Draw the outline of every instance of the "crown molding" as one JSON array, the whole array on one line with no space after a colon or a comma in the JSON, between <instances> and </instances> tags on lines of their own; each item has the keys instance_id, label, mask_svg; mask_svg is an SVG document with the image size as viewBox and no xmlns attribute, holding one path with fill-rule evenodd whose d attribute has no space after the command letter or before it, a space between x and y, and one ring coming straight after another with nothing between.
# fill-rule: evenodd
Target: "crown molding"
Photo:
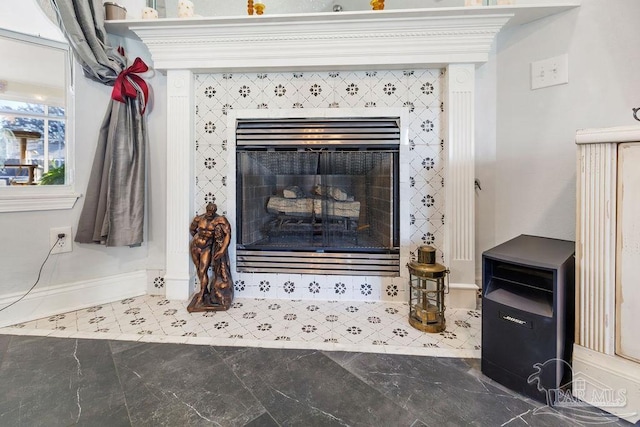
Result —
<instances>
[{"instance_id":1,"label":"crown molding","mask_svg":"<svg viewBox=\"0 0 640 427\"><path fill-rule=\"evenodd\" d=\"M187 69L195 72L246 71L397 69L411 67L438 67L454 63L482 63L488 61L488 54L498 32L506 26L518 25L571 9L580 5L574 1L561 4L536 6L525 5L515 6L428 8L423 9L301 14L249 16L236 16L175 19L106 21L105 26L111 34L139 39L149 48L156 70Z\"/></svg>"},{"instance_id":2,"label":"crown molding","mask_svg":"<svg viewBox=\"0 0 640 427\"><path fill-rule=\"evenodd\" d=\"M134 33L150 50L156 70L187 69L197 72L226 71L321 70L349 70L382 68L391 69L421 66L441 66L452 63L485 63L497 33L514 15L510 13L473 14L451 13L432 13L428 10L376 12L374 13L309 14L280 17L243 17L176 19L128 22L127 29Z\"/></svg>"},{"instance_id":3,"label":"crown molding","mask_svg":"<svg viewBox=\"0 0 640 427\"><path fill-rule=\"evenodd\" d=\"M0 193L0 213L11 212L39 211L52 210L64 210L73 208L77 200L81 195L74 192L70 186L21 186L15 187L11 186L2 189Z\"/></svg>"},{"instance_id":4,"label":"crown molding","mask_svg":"<svg viewBox=\"0 0 640 427\"><path fill-rule=\"evenodd\" d=\"M635 142L640 142L640 126L635 125L633 126L625 126L605 128L582 129L577 131L576 136L576 144L610 143Z\"/></svg>"}]
</instances>

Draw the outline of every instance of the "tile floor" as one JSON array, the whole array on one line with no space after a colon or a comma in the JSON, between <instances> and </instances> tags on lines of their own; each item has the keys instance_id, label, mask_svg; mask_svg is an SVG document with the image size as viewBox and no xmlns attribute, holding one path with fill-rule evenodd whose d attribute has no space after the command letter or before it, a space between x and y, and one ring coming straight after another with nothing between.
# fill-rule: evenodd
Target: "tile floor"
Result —
<instances>
[{"instance_id":1,"label":"tile floor","mask_svg":"<svg viewBox=\"0 0 640 427\"><path fill-rule=\"evenodd\" d=\"M383 302L346 302L237 299L229 312L187 313L186 302L172 302L157 296L141 296L0 329L0 425L94 426L185 425L262 426L312 425L387 426L475 425L482 426L569 426L593 424L623 426L631 425L589 406L555 409L500 386L479 373L481 314L476 310L447 310L447 330L439 334L426 334L411 328L407 322L408 304Z\"/></svg>"},{"instance_id":2,"label":"tile floor","mask_svg":"<svg viewBox=\"0 0 640 427\"><path fill-rule=\"evenodd\" d=\"M480 358L481 313L476 310L447 309L446 313L447 327L443 333L426 333L416 330L408 324L408 303L248 299L236 298L231 309L225 312L188 313L186 309L187 302L170 301L158 296L141 296L64 314L57 315L0 329L0 334L47 336L65 338L88 338L148 342L159 342L210 345L349 351L447 357Z\"/></svg>"},{"instance_id":3,"label":"tile floor","mask_svg":"<svg viewBox=\"0 0 640 427\"><path fill-rule=\"evenodd\" d=\"M31 426L64 427L74 425L97 427L169 426L277 427L281 426L424 427L439 426L520 427L631 426L615 417L588 406L554 408L506 389L481 374L478 359L431 357L392 354L195 345L34 336L0 335L0 426Z\"/></svg>"}]
</instances>

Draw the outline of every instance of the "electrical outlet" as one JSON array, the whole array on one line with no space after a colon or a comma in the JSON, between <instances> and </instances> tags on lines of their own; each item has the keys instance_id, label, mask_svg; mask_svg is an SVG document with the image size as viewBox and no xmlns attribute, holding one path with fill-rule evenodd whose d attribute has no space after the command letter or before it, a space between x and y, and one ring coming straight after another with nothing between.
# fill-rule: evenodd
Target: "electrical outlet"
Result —
<instances>
[{"instance_id":1,"label":"electrical outlet","mask_svg":"<svg viewBox=\"0 0 640 427\"><path fill-rule=\"evenodd\" d=\"M71 225L66 227L59 227L50 229L50 247L53 247L51 254L56 254L70 252L72 251L72 229ZM64 237L59 238L59 234L64 234Z\"/></svg>"},{"instance_id":2,"label":"electrical outlet","mask_svg":"<svg viewBox=\"0 0 640 427\"><path fill-rule=\"evenodd\" d=\"M531 63L531 89L533 90L556 85L564 84L568 83L568 54L564 54L558 56Z\"/></svg>"}]
</instances>

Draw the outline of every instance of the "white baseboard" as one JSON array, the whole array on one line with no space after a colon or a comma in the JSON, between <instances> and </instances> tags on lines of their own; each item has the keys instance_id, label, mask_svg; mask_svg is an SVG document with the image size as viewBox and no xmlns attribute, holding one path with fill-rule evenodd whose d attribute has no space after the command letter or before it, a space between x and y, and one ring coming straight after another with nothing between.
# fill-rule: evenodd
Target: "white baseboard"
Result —
<instances>
[{"instance_id":1,"label":"white baseboard","mask_svg":"<svg viewBox=\"0 0 640 427\"><path fill-rule=\"evenodd\" d=\"M447 307L458 309L466 309L475 310L477 307L477 295L479 288L476 284L469 284L449 283L449 294L446 296L445 303Z\"/></svg>"},{"instance_id":2,"label":"white baseboard","mask_svg":"<svg viewBox=\"0 0 640 427\"><path fill-rule=\"evenodd\" d=\"M594 406L632 423L636 423L640 418L640 364L618 356L613 356L591 350L576 344L573 348L572 370L574 387L573 395ZM580 387L575 387L576 381L580 381Z\"/></svg>"},{"instance_id":3,"label":"white baseboard","mask_svg":"<svg viewBox=\"0 0 640 427\"><path fill-rule=\"evenodd\" d=\"M77 310L126 298L144 295L147 290L147 274L146 270L132 272L106 277L47 287L40 289L36 288L18 303L0 312L0 327L26 322L58 314ZM23 293L0 295L0 309L7 306L21 297Z\"/></svg>"}]
</instances>

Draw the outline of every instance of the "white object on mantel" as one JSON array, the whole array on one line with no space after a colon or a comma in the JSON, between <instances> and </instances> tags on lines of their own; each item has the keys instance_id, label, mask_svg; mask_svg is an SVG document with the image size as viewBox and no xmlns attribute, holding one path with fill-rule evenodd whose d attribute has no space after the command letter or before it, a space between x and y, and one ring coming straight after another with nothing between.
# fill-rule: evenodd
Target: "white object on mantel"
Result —
<instances>
[{"instance_id":1,"label":"white object on mantel","mask_svg":"<svg viewBox=\"0 0 640 427\"><path fill-rule=\"evenodd\" d=\"M484 5L488 6L495 5L511 5L515 4L515 0L465 0L465 6L469 7L470 6L480 6Z\"/></svg>"},{"instance_id":2,"label":"white object on mantel","mask_svg":"<svg viewBox=\"0 0 640 427\"><path fill-rule=\"evenodd\" d=\"M192 1L188 0L179 0L178 5L178 17L181 18L190 18L194 16L194 5Z\"/></svg>"},{"instance_id":3,"label":"white object on mantel","mask_svg":"<svg viewBox=\"0 0 640 427\"><path fill-rule=\"evenodd\" d=\"M574 395L584 401L633 423L640 420L640 342L635 319L640 308L640 211L640 170L636 167L640 159L640 125L614 128L581 130L575 135L578 146L577 179L576 278L576 339L573 350Z\"/></svg>"},{"instance_id":4,"label":"white object on mantel","mask_svg":"<svg viewBox=\"0 0 640 427\"><path fill-rule=\"evenodd\" d=\"M104 5L104 14L105 20L122 20L126 19L127 14L127 10L125 7L114 2L104 2L103 7Z\"/></svg>"},{"instance_id":5,"label":"white object on mantel","mask_svg":"<svg viewBox=\"0 0 640 427\"><path fill-rule=\"evenodd\" d=\"M150 7L144 7L142 11L142 19L158 19L158 12L157 10Z\"/></svg>"},{"instance_id":6,"label":"white object on mantel","mask_svg":"<svg viewBox=\"0 0 640 427\"><path fill-rule=\"evenodd\" d=\"M130 20L134 20L143 19L142 12L146 5L146 0L113 0L116 2L126 8L127 12L126 19Z\"/></svg>"}]
</instances>

